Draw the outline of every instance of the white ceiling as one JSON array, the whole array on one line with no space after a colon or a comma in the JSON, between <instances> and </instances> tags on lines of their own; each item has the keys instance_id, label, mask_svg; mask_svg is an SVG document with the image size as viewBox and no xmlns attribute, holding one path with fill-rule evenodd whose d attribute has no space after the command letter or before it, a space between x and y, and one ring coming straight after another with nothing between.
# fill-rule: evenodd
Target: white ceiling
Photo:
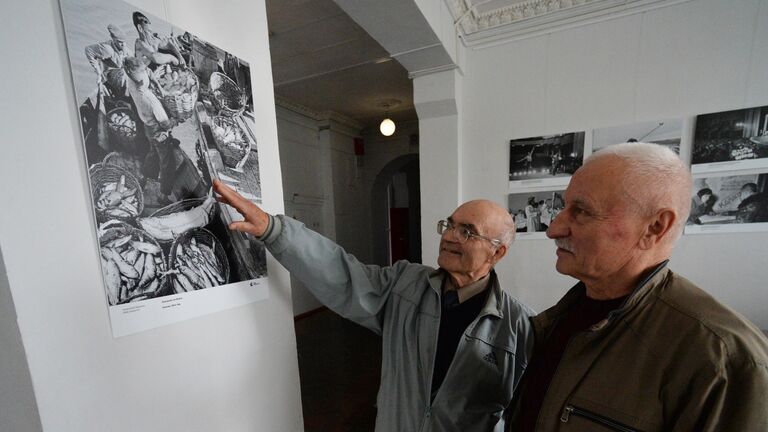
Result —
<instances>
[{"instance_id":1,"label":"white ceiling","mask_svg":"<svg viewBox=\"0 0 768 432\"><path fill-rule=\"evenodd\" d=\"M417 116L413 106L412 83L404 67L390 57L389 53L383 48L331 0L266 0L267 14L270 32L270 47L275 94L279 97L318 112L336 112L354 120L364 127L377 125L381 120L385 110L379 106L383 100L399 99L402 103L390 112L395 120L415 120Z\"/></svg>"},{"instance_id":2,"label":"white ceiling","mask_svg":"<svg viewBox=\"0 0 768 432\"><path fill-rule=\"evenodd\" d=\"M306 108L315 113L335 112L353 120L361 127L375 127L383 117L382 101L396 99L402 103L389 113L396 121L417 120L413 102L413 87L407 71L414 73L426 68L409 60L409 53L417 53L425 58L427 48L441 48L431 58L432 67L453 64L426 22L414 0L266 0L274 88L278 99ZM637 11L688 0L436 0L445 2L454 17L456 28L465 45L474 48L503 39L508 40L583 22ZM357 23L365 26L375 39Z\"/></svg>"}]
</instances>

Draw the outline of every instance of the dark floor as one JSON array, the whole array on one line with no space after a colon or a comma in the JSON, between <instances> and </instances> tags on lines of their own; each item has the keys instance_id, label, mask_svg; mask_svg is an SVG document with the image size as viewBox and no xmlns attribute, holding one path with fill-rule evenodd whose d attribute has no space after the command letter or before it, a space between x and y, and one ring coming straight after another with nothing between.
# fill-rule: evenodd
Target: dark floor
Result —
<instances>
[{"instance_id":1,"label":"dark floor","mask_svg":"<svg viewBox=\"0 0 768 432\"><path fill-rule=\"evenodd\" d=\"M380 379L381 357L381 338L369 330L342 318L326 308L297 320L295 324L296 331L304 423L306 432L373 432L376 413L375 402Z\"/></svg>"}]
</instances>

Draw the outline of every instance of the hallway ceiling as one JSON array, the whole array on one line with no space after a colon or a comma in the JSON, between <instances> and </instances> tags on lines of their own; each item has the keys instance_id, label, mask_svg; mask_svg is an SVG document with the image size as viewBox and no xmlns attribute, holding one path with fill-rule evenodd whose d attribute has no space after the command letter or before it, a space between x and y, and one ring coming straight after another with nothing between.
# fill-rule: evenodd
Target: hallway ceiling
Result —
<instances>
[{"instance_id":1,"label":"hallway ceiling","mask_svg":"<svg viewBox=\"0 0 768 432\"><path fill-rule=\"evenodd\" d=\"M405 68L398 62L331 0L266 0L274 90L277 98L302 106L320 114L331 112L339 113L353 120L363 127L376 127L383 117L384 109L380 106L382 101L396 99L402 102L389 113L396 121L408 121L417 119L413 103L412 83Z\"/></svg>"},{"instance_id":2,"label":"hallway ceiling","mask_svg":"<svg viewBox=\"0 0 768 432\"><path fill-rule=\"evenodd\" d=\"M413 102L413 86L407 70L332 0L266 0L274 90L278 103L295 108L315 118L326 118L330 112L341 114L361 128L377 126L384 114L383 101L395 99L402 102L388 113L396 121L416 121L417 117ZM453 17L460 35L467 46L474 46L550 31L557 27L570 26L589 20L603 18L689 0L434 0L446 3ZM379 33L389 28L381 10L369 12L374 16L359 16L371 8L369 3L356 3L352 0L338 0L348 10L356 8L357 18L374 26ZM397 46L418 46L419 35L398 30L399 45L388 47L397 56L402 55ZM392 7L418 9L408 0L391 0ZM383 41L385 34L378 34L378 39Z\"/></svg>"}]
</instances>

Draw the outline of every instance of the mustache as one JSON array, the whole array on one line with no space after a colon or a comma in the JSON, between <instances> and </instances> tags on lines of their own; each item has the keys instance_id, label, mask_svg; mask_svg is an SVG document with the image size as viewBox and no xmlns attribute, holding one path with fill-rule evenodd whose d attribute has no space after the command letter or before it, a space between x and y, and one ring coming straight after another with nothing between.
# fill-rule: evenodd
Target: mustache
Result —
<instances>
[{"instance_id":1,"label":"mustache","mask_svg":"<svg viewBox=\"0 0 768 432\"><path fill-rule=\"evenodd\" d=\"M558 238L559 239L555 239L555 243L556 247L563 249L569 252L573 252L572 246L570 242L566 239Z\"/></svg>"}]
</instances>

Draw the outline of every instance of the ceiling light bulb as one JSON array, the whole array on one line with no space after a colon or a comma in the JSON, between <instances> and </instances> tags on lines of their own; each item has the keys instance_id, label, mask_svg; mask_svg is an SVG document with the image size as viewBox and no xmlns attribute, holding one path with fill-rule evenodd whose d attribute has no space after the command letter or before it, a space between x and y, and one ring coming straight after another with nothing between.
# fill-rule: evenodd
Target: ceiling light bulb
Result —
<instances>
[{"instance_id":1,"label":"ceiling light bulb","mask_svg":"<svg viewBox=\"0 0 768 432\"><path fill-rule=\"evenodd\" d=\"M385 136L390 136L394 134L396 128L395 124L391 119L387 118L386 118L381 122L380 127L380 132Z\"/></svg>"}]
</instances>

